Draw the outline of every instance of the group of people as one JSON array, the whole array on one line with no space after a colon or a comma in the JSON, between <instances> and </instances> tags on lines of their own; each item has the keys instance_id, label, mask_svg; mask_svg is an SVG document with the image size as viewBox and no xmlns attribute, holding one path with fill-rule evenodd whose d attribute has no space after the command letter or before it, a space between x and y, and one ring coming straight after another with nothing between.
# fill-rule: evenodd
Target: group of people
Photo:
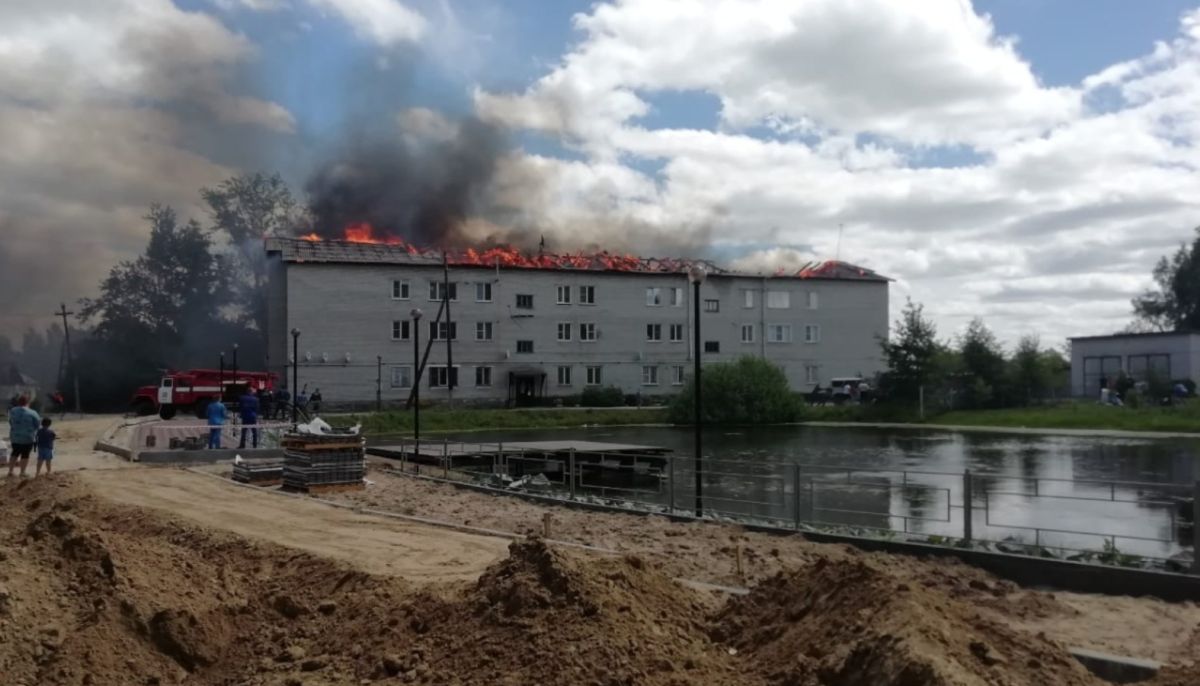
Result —
<instances>
[{"instance_id":1,"label":"group of people","mask_svg":"<svg viewBox=\"0 0 1200 686\"><path fill-rule=\"evenodd\" d=\"M258 425L259 419L286 419L290 410L288 402L290 395L286 389L281 389L273 393L262 389L256 393L247 388L239 398L237 411L241 426L239 448L245 450L248 436L253 448L257 448L260 436ZM213 396L206 409L207 422L209 427L208 449L221 449L223 428L228 420L228 410L220 398ZM310 397L305 386L296 397L296 404L299 409L307 411L310 406L314 414L319 412L322 399L319 387L315 389Z\"/></svg>"},{"instance_id":2,"label":"group of people","mask_svg":"<svg viewBox=\"0 0 1200 686\"><path fill-rule=\"evenodd\" d=\"M49 418L43 418L29 406L29 399L25 396L20 396L8 412L10 449L7 461L9 478L13 475L15 469L19 467L20 476L25 477L28 463L35 450L37 457L35 476L40 475L44 466L47 475L51 472L56 434L51 428L53 421Z\"/></svg>"}]
</instances>

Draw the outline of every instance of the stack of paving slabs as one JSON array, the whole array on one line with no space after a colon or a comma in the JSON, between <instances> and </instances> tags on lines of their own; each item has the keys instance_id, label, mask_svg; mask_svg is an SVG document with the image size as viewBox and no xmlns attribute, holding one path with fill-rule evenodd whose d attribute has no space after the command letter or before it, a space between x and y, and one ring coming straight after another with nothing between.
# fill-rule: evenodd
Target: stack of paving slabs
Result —
<instances>
[{"instance_id":1,"label":"stack of paving slabs","mask_svg":"<svg viewBox=\"0 0 1200 686\"><path fill-rule=\"evenodd\" d=\"M289 433L283 437L282 446L285 450L282 474L282 485L284 489L302 492L315 493L362 489L364 484L365 466L364 442L360 435L347 433L313 434Z\"/></svg>"},{"instance_id":2,"label":"stack of paving slabs","mask_svg":"<svg viewBox=\"0 0 1200 686\"><path fill-rule=\"evenodd\" d=\"M282 460L276 460L256 462L243 461L233 464L232 480L239 482L259 486L270 486L282 484L284 464Z\"/></svg>"}]
</instances>

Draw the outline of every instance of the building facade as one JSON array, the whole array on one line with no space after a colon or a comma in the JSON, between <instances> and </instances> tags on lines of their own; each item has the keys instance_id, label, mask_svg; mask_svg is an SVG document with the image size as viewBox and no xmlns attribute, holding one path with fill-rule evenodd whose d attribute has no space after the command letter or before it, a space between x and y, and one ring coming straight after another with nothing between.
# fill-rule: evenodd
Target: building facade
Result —
<instances>
[{"instance_id":1,"label":"building facade","mask_svg":"<svg viewBox=\"0 0 1200 686\"><path fill-rule=\"evenodd\" d=\"M1071 338L1071 365L1072 393L1077 396L1098 397L1103 379L1113 383L1123 373L1137 381L1147 381L1152 377L1162 381L1195 379L1200 367L1200 334L1164 332L1160 333L1123 334Z\"/></svg>"},{"instance_id":2,"label":"building facade","mask_svg":"<svg viewBox=\"0 0 1200 686\"><path fill-rule=\"evenodd\" d=\"M420 356L433 336L420 389L422 400L447 400L451 381L455 400L518 404L535 398L576 395L589 386L617 386L626 393L660 397L677 393L693 369L693 290L682 262L645 262L645 271L586 268L537 268L452 264L445 269L440 259L391 246L292 239L268 240L269 286L268 346L270 368L291 377L292 329L298 330L299 381L310 390L320 388L326 403L374 401L377 387L383 403L403 402L410 394L414 373L414 326L420 327ZM882 370L879 341L888 327L888 280L868 270L840 263L828 263L802 277L758 276L725 272L713 267L700 289L703 363L732 360L747 354L764 357L782 368L796 391L829 385L834 377L871 376ZM448 270L450 318L438 320ZM420 308L423 318L415 325L410 312Z\"/></svg>"}]
</instances>

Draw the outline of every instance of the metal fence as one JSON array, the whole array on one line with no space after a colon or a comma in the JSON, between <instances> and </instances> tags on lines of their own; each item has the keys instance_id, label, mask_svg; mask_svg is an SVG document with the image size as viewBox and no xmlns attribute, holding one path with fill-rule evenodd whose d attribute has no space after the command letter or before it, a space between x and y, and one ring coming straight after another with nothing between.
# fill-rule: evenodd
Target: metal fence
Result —
<instances>
[{"instance_id":1,"label":"metal fence","mask_svg":"<svg viewBox=\"0 0 1200 686\"><path fill-rule=\"evenodd\" d=\"M504 489L512 485L501 476L543 474L555 496L653 512L691 514L744 523L758 523L799 530L865 530L874 534L953 544L987 545L999 551L1079 559L1096 559L1134 565L1146 560L1163 560L1195 545L1200 534L1193 525L1200 512L1200 484L1092 479L1069 479L989 473L947 472L704 457L699 499L695 489L695 458L671 455L566 451L561 454L536 453L499 443L479 443L439 440L416 443L409 439L388 441L401 447L402 462L414 454L437 467L442 478L483 482Z\"/></svg>"},{"instance_id":2,"label":"metal fence","mask_svg":"<svg viewBox=\"0 0 1200 686\"><path fill-rule=\"evenodd\" d=\"M203 423L163 422L154 421L131 426L130 449L135 456L141 452L177 449L194 449L203 448L207 445L211 430L216 428ZM293 429L293 425L286 423L262 423L255 425L243 425L236 423L228 423L221 426L221 446L225 448L239 448L243 428L247 431L246 446L253 446L253 430L258 429L258 448L279 448L281 435Z\"/></svg>"}]
</instances>

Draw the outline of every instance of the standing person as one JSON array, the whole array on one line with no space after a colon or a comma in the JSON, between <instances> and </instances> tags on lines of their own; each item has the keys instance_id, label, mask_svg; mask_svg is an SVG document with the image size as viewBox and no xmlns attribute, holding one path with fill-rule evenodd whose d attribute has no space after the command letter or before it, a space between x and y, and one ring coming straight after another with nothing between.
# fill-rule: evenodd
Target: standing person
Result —
<instances>
[{"instance_id":1,"label":"standing person","mask_svg":"<svg viewBox=\"0 0 1200 686\"><path fill-rule=\"evenodd\" d=\"M35 471L35 476L40 475L44 463L47 475L51 473L51 465L54 454L54 445L56 438L56 433L50 428L52 424L52 420L48 417L41 420L41 426L36 435L36 443L37 459Z\"/></svg>"},{"instance_id":2,"label":"standing person","mask_svg":"<svg viewBox=\"0 0 1200 686\"><path fill-rule=\"evenodd\" d=\"M307 384L298 393L295 399L295 404L299 411L304 412L308 403Z\"/></svg>"},{"instance_id":3,"label":"standing person","mask_svg":"<svg viewBox=\"0 0 1200 686\"><path fill-rule=\"evenodd\" d=\"M248 430L252 433L253 448L257 448L259 440L258 418L260 406L258 398L248 388L239 400L239 414L242 425L240 436L239 449L245 449Z\"/></svg>"},{"instance_id":4,"label":"standing person","mask_svg":"<svg viewBox=\"0 0 1200 686\"><path fill-rule=\"evenodd\" d=\"M309 400L312 408L312 413L315 417L320 411L320 407L322 399L321 393L319 388L315 388Z\"/></svg>"},{"instance_id":5,"label":"standing person","mask_svg":"<svg viewBox=\"0 0 1200 686\"><path fill-rule=\"evenodd\" d=\"M227 412L225 406L221 401L219 397L214 396L208 405L206 410L208 427L210 427L208 445L208 449L221 449L221 444L222 430L227 418Z\"/></svg>"},{"instance_id":6,"label":"standing person","mask_svg":"<svg viewBox=\"0 0 1200 686\"><path fill-rule=\"evenodd\" d=\"M260 407L260 417L269 422L272 418L272 405L273 393L264 389L260 389L257 394Z\"/></svg>"},{"instance_id":7,"label":"standing person","mask_svg":"<svg viewBox=\"0 0 1200 686\"><path fill-rule=\"evenodd\" d=\"M287 419L288 406L290 399L290 394L285 385L276 391L274 399L276 414L276 419Z\"/></svg>"},{"instance_id":8,"label":"standing person","mask_svg":"<svg viewBox=\"0 0 1200 686\"><path fill-rule=\"evenodd\" d=\"M20 476L24 477L29 459L34 446L41 419L37 412L28 407L28 398L22 395L18 397L13 407L9 412L11 455L8 464L8 475L10 478L19 461Z\"/></svg>"}]
</instances>

